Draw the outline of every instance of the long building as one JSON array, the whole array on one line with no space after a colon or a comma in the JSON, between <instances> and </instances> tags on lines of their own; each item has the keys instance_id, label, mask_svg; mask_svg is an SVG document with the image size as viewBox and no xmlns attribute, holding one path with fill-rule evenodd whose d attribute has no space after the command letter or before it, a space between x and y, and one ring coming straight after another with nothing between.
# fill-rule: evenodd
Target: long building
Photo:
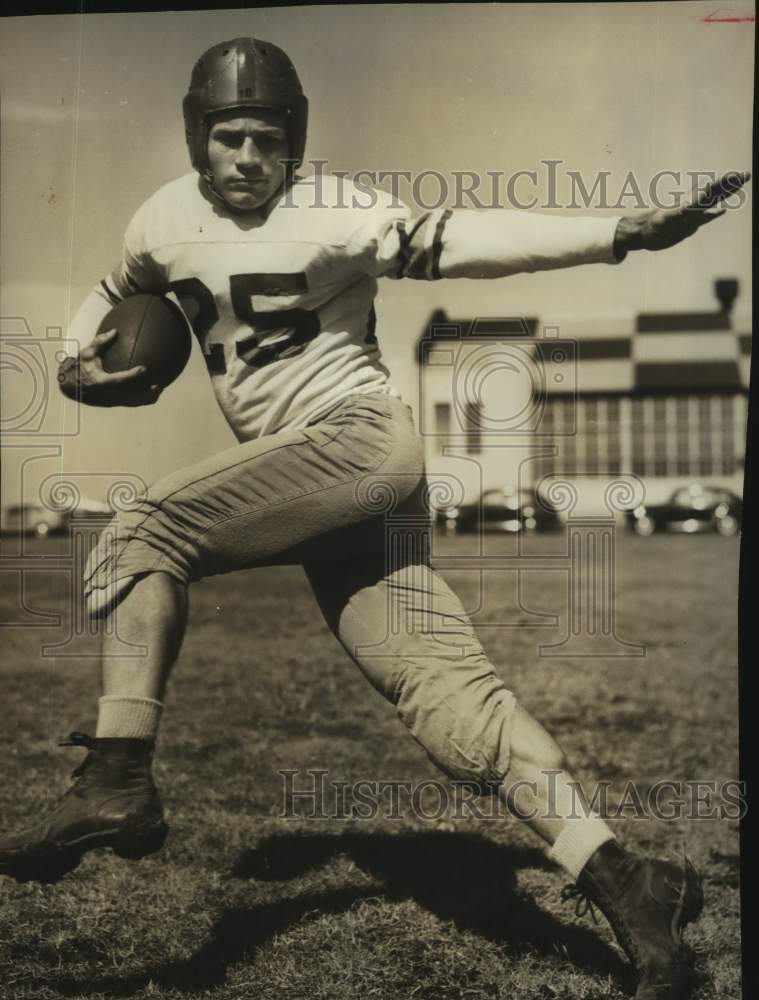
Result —
<instances>
[{"instance_id":1,"label":"long building","mask_svg":"<svg viewBox=\"0 0 759 1000\"><path fill-rule=\"evenodd\" d=\"M636 476L650 501L664 500L678 485L695 482L720 484L741 493L744 460L751 333L733 328L732 315L739 284L731 278L715 282L718 308L710 312L643 313L634 318L633 328L621 333L594 322L571 326L572 337L556 327L542 327L537 319L452 319L440 310L432 314L417 345L420 383L420 426L426 441L427 465L433 476L452 477L467 500L474 500L481 489L537 485L544 487L557 478L572 480L587 504L596 506L610 480Z\"/></svg>"}]
</instances>

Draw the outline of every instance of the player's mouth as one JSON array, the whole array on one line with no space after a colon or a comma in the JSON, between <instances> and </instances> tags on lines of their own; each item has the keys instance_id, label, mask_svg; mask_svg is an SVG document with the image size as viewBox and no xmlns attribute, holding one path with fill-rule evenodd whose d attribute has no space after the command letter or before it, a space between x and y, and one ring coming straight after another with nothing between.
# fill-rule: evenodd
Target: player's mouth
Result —
<instances>
[{"instance_id":1,"label":"player's mouth","mask_svg":"<svg viewBox=\"0 0 759 1000\"><path fill-rule=\"evenodd\" d=\"M258 190L268 185L268 180L265 178L257 178L255 179L236 179L228 182L228 186L236 190L247 190L249 191Z\"/></svg>"}]
</instances>

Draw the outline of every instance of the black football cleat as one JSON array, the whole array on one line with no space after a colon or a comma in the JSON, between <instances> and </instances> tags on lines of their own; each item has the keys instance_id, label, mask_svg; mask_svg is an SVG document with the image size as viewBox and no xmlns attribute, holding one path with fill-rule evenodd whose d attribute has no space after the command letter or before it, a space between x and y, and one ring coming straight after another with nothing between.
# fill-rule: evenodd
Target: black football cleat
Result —
<instances>
[{"instance_id":1,"label":"black football cleat","mask_svg":"<svg viewBox=\"0 0 759 1000\"><path fill-rule=\"evenodd\" d=\"M698 918L703 907L702 881L687 857L681 864L637 857L625 851L614 841L609 841L598 849L581 872L576 885L564 888L563 899L578 899L577 912L579 916L589 911L595 920L594 905L605 915L621 946L639 974L635 1000L682 1000L693 983L693 955L682 943L682 932L687 925Z\"/></svg>"},{"instance_id":2,"label":"black football cleat","mask_svg":"<svg viewBox=\"0 0 759 1000\"><path fill-rule=\"evenodd\" d=\"M76 779L49 814L31 826L13 835L0 837L0 875L7 875L21 882L36 881L50 883L57 881L78 866L84 853L97 848L110 847L118 856L129 859L138 859L160 850L168 832L159 795L151 774L151 765L154 743L144 740L117 738L96 739L81 733L72 733L63 746L85 746L90 753L71 775Z\"/></svg>"}]
</instances>

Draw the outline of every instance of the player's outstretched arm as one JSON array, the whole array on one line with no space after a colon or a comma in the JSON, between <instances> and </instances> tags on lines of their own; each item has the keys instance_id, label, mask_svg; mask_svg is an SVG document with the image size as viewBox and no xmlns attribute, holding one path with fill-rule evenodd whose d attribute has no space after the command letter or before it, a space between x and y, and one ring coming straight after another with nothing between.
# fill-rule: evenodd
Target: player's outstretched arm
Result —
<instances>
[{"instance_id":1,"label":"player's outstretched arm","mask_svg":"<svg viewBox=\"0 0 759 1000\"><path fill-rule=\"evenodd\" d=\"M144 384L145 369L142 365L120 372L108 373L103 368L101 354L118 333L115 329L96 334L91 343L81 350L77 358L66 357L59 369L58 378L62 393L68 397L90 405L103 406L134 406L147 405L155 402L160 394L160 386Z\"/></svg>"},{"instance_id":2,"label":"player's outstretched arm","mask_svg":"<svg viewBox=\"0 0 759 1000\"><path fill-rule=\"evenodd\" d=\"M618 224L614 241L614 252L620 258L627 252L644 249L656 251L672 247L695 233L703 226L725 214L726 210L721 204L723 200L740 189L750 178L749 172L727 174L714 182L688 204L674 209L653 209L636 216L623 217Z\"/></svg>"},{"instance_id":3,"label":"player's outstretched arm","mask_svg":"<svg viewBox=\"0 0 759 1000\"><path fill-rule=\"evenodd\" d=\"M436 209L414 217L389 210L360 227L348 242L348 251L361 269L377 277L422 279L459 278L490 279L597 263L619 264L629 251L643 249L658 250L673 246L725 212L720 202L739 189L749 178L749 173L733 173L712 184L687 206L668 210L653 209L635 216L604 216L548 215L537 212L506 209Z\"/></svg>"}]
</instances>

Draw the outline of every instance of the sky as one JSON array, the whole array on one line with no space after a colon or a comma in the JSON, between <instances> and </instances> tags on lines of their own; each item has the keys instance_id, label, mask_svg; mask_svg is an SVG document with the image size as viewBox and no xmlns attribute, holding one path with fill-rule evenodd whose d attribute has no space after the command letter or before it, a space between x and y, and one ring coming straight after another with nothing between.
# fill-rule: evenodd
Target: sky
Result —
<instances>
[{"instance_id":1,"label":"sky","mask_svg":"<svg viewBox=\"0 0 759 1000\"><path fill-rule=\"evenodd\" d=\"M752 157L753 24L739 19L753 15L751 4L667 3L388 5L3 18L0 42L1 173L0 178L0 307L4 348L2 379L5 438L2 503L31 498L54 473L80 477L87 495L101 496L114 475L149 481L234 443L217 408L197 349L187 369L154 407L131 410L80 408L57 394L53 373L68 319L92 286L118 261L122 234L133 212L158 186L189 170L180 107L194 61L210 44L242 34L268 39L286 50L297 68L311 107L306 157L328 161L328 170L440 171L450 182L454 171L538 171L538 195L547 194L547 160L560 160L558 197L566 202L566 171L609 171L609 190L616 199L631 171L645 188L657 171L718 171L750 168ZM395 384L413 406L417 398L414 345L431 311L440 306L456 317L531 315L566 332L627 333L639 311L714 308L713 278L734 275L742 283L736 321L748 324L751 271L750 192L747 203L666 254L633 254L620 268L600 265L493 281L381 282L378 335ZM585 209L582 214L619 215L635 207L630 199L624 209Z\"/></svg>"}]
</instances>

